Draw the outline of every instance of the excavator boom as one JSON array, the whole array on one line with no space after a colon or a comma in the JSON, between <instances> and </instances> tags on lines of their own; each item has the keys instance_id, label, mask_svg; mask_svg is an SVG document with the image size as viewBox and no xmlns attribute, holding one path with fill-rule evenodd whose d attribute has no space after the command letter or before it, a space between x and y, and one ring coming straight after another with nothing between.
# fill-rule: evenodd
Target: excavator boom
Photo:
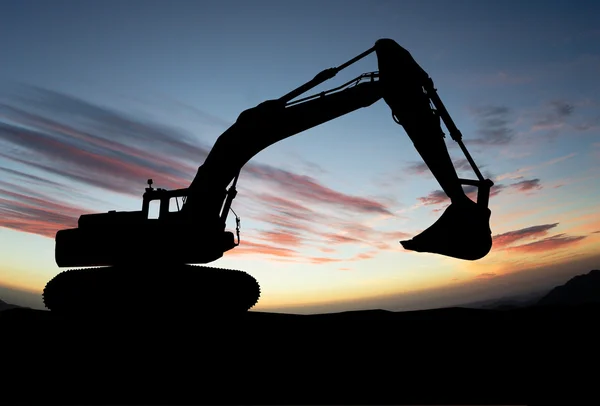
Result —
<instances>
[{"instance_id":1,"label":"excavator boom","mask_svg":"<svg viewBox=\"0 0 600 406\"><path fill-rule=\"evenodd\" d=\"M355 78L348 87L334 92L321 94L317 97L295 103L286 103L281 100L270 100L243 112L234 124L218 138L188 189L188 195L182 211L191 215L204 217L210 214L214 215L220 212L226 188L240 172L243 166L253 157L266 148L282 140L357 110L371 105L382 98L381 88L377 73L375 72Z\"/></svg>"}]
</instances>

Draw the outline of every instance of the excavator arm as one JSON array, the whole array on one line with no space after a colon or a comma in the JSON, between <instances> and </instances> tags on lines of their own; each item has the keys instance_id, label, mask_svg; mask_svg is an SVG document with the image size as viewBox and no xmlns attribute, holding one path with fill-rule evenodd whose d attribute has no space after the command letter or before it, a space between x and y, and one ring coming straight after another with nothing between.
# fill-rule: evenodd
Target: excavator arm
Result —
<instances>
[{"instance_id":1,"label":"excavator arm","mask_svg":"<svg viewBox=\"0 0 600 406\"><path fill-rule=\"evenodd\" d=\"M219 137L189 187L187 196L182 212L192 217L198 216L203 218L208 214L214 214L222 209L227 186L236 179L244 165L253 157L266 148L282 140L372 104L381 99L382 94L377 72L372 72L358 77L338 88L294 102L285 102L283 98L264 102L242 113L234 124ZM227 210L220 215L227 216Z\"/></svg>"},{"instance_id":2,"label":"excavator arm","mask_svg":"<svg viewBox=\"0 0 600 406\"><path fill-rule=\"evenodd\" d=\"M478 259L488 253L492 243L486 231L477 233L477 229L489 227L487 208L492 181L484 178L462 141L462 135L454 123L437 93L432 80L407 51L392 40L383 39L376 42L375 46L338 67L327 69L317 74L315 78L278 99L266 101L241 113L236 122L219 137L188 189L187 197L181 213L189 220L224 227L236 190L237 179L243 166L254 156L266 148L282 140L362 108L368 107L383 98L391 109L394 121L402 125L430 169L454 205L445 218L446 222L437 224L437 229L424 234L420 244L414 245L415 241L403 243L405 248L417 251L431 252L463 259ZM294 99L335 76L338 72L374 52L378 55L379 71L365 73L336 88L299 99ZM452 139L458 143L477 176L477 180L459 179L446 149L441 121L443 121ZM477 241L464 235L464 248L449 248L450 241L455 240L457 231L464 227L471 228ZM478 186L477 208L465 195L461 185ZM443 236L439 235L442 228L446 229ZM479 222L468 227L475 219ZM233 182L231 189L225 189Z\"/></svg>"}]
</instances>

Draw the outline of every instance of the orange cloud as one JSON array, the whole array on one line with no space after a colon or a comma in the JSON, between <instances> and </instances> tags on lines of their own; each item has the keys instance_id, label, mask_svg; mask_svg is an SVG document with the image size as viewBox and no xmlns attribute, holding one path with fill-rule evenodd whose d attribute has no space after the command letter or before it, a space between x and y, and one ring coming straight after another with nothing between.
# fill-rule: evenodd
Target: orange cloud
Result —
<instances>
[{"instance_id":1,"label":"orange cloud","mask_svg":"<svg viewBox=\"0 0 600 406\"><path fill-rule=\"evenodd\" d=\"M555 250L561 248L573 245L586 238L586 236L569 236L565 234L557 234L557 235L527 244L509 247L508 250L524 253L537 253Z\"/></svg>"},{"instance_id":2,"label":"orange cloud","mask_svg":"<svg viewBox=\"0 0 600 406\"><path fill-rule=\"evenodd\" d=\"M492 272L485 272L487 273L482 273L476 276L476 278L481 279L488 279L493 278L497 276L497 274Z\"/></svg>"},{"instance_id":3,"label":"orange cloud","mask_svg":"<svg viewBox=\"0 0 600 406\"><path fill-rule=\"evenodd\" d=\"M278 230L276 231L265 231L261 232L257 238L274 243L289 246L299 246L303 244L303 239L299 235L295 233Z\"/></svg>"},{"instance_id":4,"label":"orange cloud","mask_svg":"<svg viewBox=\"0 0 600 406\"><path fill-rule=\"evenodd\" d=\"M323 235L326 241L330 244L337 244L354 243L358 243L362 241L362 240L346 235L328 233Z\"/></svg>"},{"instance_id":5,"label":"orange cloud","mask_svg":"<svg viewBox=\"0 0 600 406\"><path fill-rule=\"evenodd\" d=\"M550 229L557 227L559 223L554 223L548 224L534 226L512 231L497 235L493 236L493 244L495 249L499 248L503 248L508 246L514 243L525 239L529 239L546 235Z\"/></svg>"},{"instance_id":6,"label":"orange cloud","mask_svg":"<svg viewBox=\"0 0 600 406\"><path fill-rule=\"evenodd\" d=\"M324 264L328 263L344 261L343 259L326 257L312 257L308 259L311 263L316 264Z\"/></svg>"},{"instance_id":7,"label":"orange cloud","mask_svg":"<svg viewBox=\"0 0 600 406\"><path fill-rule=\"evenodd\" d=\"M356 260L365 260L373 258L376 254L376 252L369 252L367 253L362 253L358 254L353 258Z\"/></svg>"},{"instance_id":8,"label":"orange cloud","mask_svg":"<svg viewBox=\"0 0 600 406\"><path fill-rule=\"evenodd\" d=\"M266 255L280 257L295 257L300 254L295 250L287 248L283 248L266 244L258 243L246 240L244 240L239 246L234 249L227 252L227 255L242 255L253 254Z\"/></svg>"}]
</instances>

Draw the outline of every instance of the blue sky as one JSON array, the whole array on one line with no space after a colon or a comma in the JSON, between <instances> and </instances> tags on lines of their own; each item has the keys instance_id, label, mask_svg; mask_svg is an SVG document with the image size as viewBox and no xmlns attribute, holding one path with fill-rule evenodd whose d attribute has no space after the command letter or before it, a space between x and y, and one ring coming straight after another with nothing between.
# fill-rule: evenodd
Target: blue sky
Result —
<instances>
[{"instance_id":1,"label":"blue sky","mask_svg":"<svg viewBox=\"0 0 600 406\"><path fill-rule=\"evenodd\" d=\"M186 186L217 137L246 109L268 99L277 98L305 82L325 68L336 66L371 47L378 38L390 37L409 50L431 77L478 165L498 184L491 202L495 248L486 259L472 263L404 251L398 243L400 236L416 234L437 220L445 204L430 173L423 170L419 156L383 101L281 142L258 154L249 164L268 168L269 177L244 170L234 208L242 218L243 245L213 265L247 270L260 281L264 293L257 309L306 311L386 306L391 309L449 305L466 297L480 298L523 291L524 283L507 281L532 280L527 289L541 288L585 270L599 250L597 210L600 143L598 2L367 1L290 2L260 1L5 1L0 6L0 46L5 56L0 67L0 201L2 257L0 261L0 280L9 296L40 307L39 291L59 271L53 260L53 236L57 229L71 227L82 212L139 209L146 178L154 178L157 187ZM330 89L364 72L378 69L374 53L315 90ZM384 216L364 209L364 202L381 204L390 214ZM461 151L447 138L451 154L461 169ZM314 221L296 221L309 211ZM552 273L548 266L566 265ZM473 177L467 167L460 175Z\"/></svg>"}]
</instances>

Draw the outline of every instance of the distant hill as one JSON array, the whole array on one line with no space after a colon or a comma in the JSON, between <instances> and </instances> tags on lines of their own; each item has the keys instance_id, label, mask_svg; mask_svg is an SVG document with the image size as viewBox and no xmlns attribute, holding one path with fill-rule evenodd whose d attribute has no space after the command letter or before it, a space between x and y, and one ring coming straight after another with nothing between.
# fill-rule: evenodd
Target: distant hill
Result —
<instances>
[{"instance_id":1,"label":"distant hill","mask_svg":"<svg viewBox=\"0 0 600 406\"><path fill-rule=\"evenodd\" d=\"M527 294L509 296L462 304L459 306L462 307L479 309L498 310L507 310L528 307L537 304L540 299L548 293L550 289L544 289L546 290L532 292Z\"/></svg>"},{"instance_id":2,"label":"distant hill","mask_svg":"<svg viewBox=\"0 0 600 406\"><path fill-rule=\"evenodd\" d=\"M15 305L7 303L1 300L0 301L0 311L17 308L22 308L22 306Z\"/></svg>"},{"instance_id":3,"label":"distant hill","mask_svg":"<svg viewBox=\"0 0 600 406\"><path fill-rule=\"evenodd\" d=\"M538 305L577 305L591 303L600 303L600 270L596 269L589 272L589 273L576 276L571 279L563 285L554 288L537 302Z\"/></svg>"}]
</instances>

